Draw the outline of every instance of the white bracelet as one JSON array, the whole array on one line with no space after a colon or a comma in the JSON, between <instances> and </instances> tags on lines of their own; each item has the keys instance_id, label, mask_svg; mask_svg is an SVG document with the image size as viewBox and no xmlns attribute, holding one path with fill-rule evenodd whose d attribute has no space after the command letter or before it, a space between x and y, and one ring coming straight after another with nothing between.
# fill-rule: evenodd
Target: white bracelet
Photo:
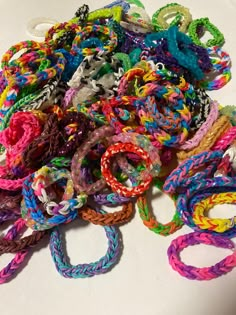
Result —
<instances>
[{"instance_id":1,"label":"white bracelet","mask_svg":"<svg viewBox=\"0 0 236 315\"><path fill-rule=\"evenodd\" d=\"M54 19L42 17L38 17L40 18L35 18L29 21L27 24L26 28L28 35L39 38L44 39L46 32L54 25L58 23L58 21ZM46 26L42 29L37 29L38 26L41 26L39 25Z\"/></svg>"}]
</instances>

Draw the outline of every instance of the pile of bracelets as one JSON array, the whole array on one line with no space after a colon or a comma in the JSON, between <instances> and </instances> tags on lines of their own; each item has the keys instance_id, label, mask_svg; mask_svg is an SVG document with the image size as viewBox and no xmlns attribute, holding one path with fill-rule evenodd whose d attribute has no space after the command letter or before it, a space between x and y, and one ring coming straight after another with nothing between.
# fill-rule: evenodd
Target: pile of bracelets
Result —
<instances>
[{"instance_id":1,"label":"pile of bracelets","mask_svg":"<svg viewBox=\"0 0 236 315\"><path fill-rule=\"evenodd\" d=\"M143 224L151 231L162 236L171 235L187 224L193 231L189 234L180 236L171 242L167 252L171 267L184 277L197 280L211 280L229 272L236 266L236 251L232 238L236 236L236 215L231 218L211 218L208 213L215 205L236 203L236 107L232 105L222 106L208 95L208 91L223 88L231 79L231 62L229 54L224 50L224 35L207 17L195 18L189 9L177 3L170 3L159 9L150 17L139 0L119 0L91 13L87 4L80 7L68 22L59 22L55 20L37 19L28 24L27 32L41 41L26 40L14 45L7 50L1 59L0 84L0 136L1 152L0 175L0 224L9 224L9 229L0 240L0 253L15 253L14 257L5 268L0 271L0 283L8 282L25 265L25 260L44 238L48 238L51 256L57 270L63 277L72 278L92 277L109 271L119 260L122 250L119 228L132 220L136 206ZM103 226L108 242L107 253L96 262L71 265L64 250L61 226L76 220ZM179 253L189 245L204 244L233 250L231 254L214 266L199 268L183 264ZM170 222L162 223L154 216L149 197L152 189L168 196L174 201L175 212ZM46 34L36 30L36 26L47 21L51 27ZM212 37L205 43L202 37L208 31ZM21 236L27 228L31 231L26 237Z\"/></svg>"}]
</instances>

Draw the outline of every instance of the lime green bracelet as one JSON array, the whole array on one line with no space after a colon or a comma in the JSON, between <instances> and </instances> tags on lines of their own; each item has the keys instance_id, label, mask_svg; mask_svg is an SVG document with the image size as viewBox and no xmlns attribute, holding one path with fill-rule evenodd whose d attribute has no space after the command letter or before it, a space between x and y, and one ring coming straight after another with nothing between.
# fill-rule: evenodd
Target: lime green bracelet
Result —
<instances>
[{"instance_id":1,"label":"lime green bracelet","mask_svg":"<svg viewBox=\"0 0 236 315\"><path fill-rule=\"evenodd\" d=\"M197 19L192 21L189 26L188 31L190 37L195 44L201 46L205 48L207 48L215 46L222 46L224 43L224 36L216 26L210 22L209 18L200 18L202 19ZM204 26L204 27L213 37L213 38L208 40L205 44L200 39L197 33L197 30L199 26Z\"/></svg>"}]
</instances>

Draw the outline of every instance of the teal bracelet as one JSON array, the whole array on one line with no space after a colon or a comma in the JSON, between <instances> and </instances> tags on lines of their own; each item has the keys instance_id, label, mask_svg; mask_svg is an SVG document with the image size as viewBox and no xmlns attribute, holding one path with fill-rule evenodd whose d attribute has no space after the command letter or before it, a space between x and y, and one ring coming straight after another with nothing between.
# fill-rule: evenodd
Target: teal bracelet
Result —
<instances>
[{"instance_id":1,"label":"teal bracelet","mask_svg":"<svg viewBox=\"0 0 236 315\"><path fill-rule=\"evenodd\" d=\"M205 48L209 48L215 46L222 46L224 43L224 36L216 26L210 22L209 18L200 18L202 19L197 19L192 21L189 26L188 31L190 37L195 44L201 46ZM200 39L197 33L197 30L199 26L204 26L205 30L209 31L209 32L213 37L213 38L208 40L205 44Z\"/></svg>"}]
</instances>

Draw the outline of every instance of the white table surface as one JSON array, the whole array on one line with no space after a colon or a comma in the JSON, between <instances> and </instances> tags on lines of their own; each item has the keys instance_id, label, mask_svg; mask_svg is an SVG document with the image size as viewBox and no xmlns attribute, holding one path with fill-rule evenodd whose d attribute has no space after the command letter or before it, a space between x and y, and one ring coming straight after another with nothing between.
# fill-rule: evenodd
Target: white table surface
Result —
<instances>
[{"instance_id":1,"label":"white table surface","mask_svg":"<svg viewBox=\"0 0 236 315\"><path fill-rule=\"evenodd\" d=\"M169 237L162 237L148 230L144 225L136 212L135 216L131 222L119 228L122 234L124 247L122 256L118 264L109 272L103 275L85 279L65 279L57 273L51 258L47 242L44 242L30 258L23 270L11 282L0 286L0 315L65 315L90 315L94 314L111 315L236 315L236 300L235 296L236 282L236 269L230 273L215 280L202 282L192 281L185 279L171 269L169 265L166 252L171 240L180 235L191 231L186 227ZM62 22L72 17L77 8L85 2L89 5L91 10L99 8L112 1L70 0L65 1L53 0L0 0L0 56L13 44L30 38L26 33L26 24L30 19L38 17L50 17ZM226 43L223 48L230 53L233 65L232 69L233 78L229 84L221 90L209 94L223 104L234 104L236 95L236 79L234 75L236 71L236 0L200 0L196 1L180 0L179 3L189 7L194 18L209 17L212 22L216 24L225 35ZM93 261L97 259L105 253L107 242L103 228L89 224L80 224L78 220L64 227L68 254L74 264ZM198 266L208 266L214 264L225 257L230 251L201 245L190 248L184 251L182 257L186 263ZM155 214L163 222L168 222L174 211L174 205L168 197L161 195L154 191L155 197L152 202ZM144 0L145 7L150 14L169 2L162 0ZM233 206L218 206L211 215L232 216L235 210ZM0 267L4 266L14 255L1 256Z\"/></svg>"}]
</instances>

